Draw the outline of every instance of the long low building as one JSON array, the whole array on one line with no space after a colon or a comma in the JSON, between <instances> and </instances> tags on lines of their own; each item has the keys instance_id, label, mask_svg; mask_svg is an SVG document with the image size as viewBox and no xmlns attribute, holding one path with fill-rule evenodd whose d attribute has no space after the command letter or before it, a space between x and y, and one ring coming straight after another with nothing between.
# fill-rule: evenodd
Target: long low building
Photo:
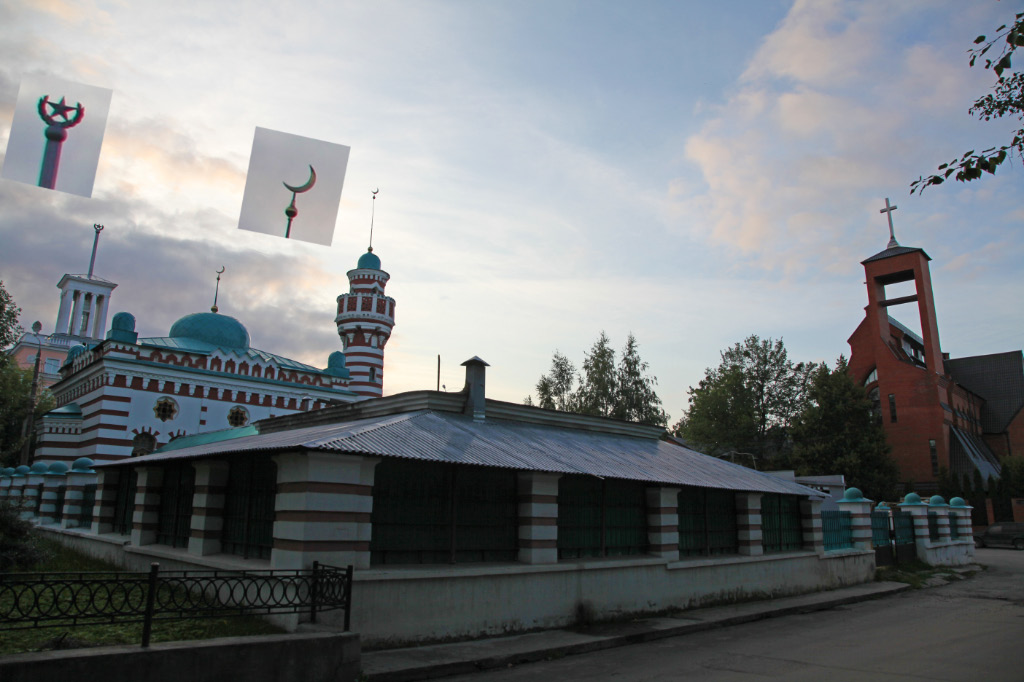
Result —
<instances>
[{"instance_id":1,"label":"long low building","mask_svg":"<svg viewBox=\"0 0 1024 682\"><path fill-rule=\"evenodd\" d=\"M65 495L84 499L78 518L48 519L62 540L135 569L156 561L169 568L307 568L314 562L355 567L352 627L372 646L564 626L582 618L617 617L733 600L812 591L872 580L875 563L868 530L848 550L824 552L820 508L823 492L698 453L669 438L662 428L487 400L483 360L468 360L466 387L459 393L418 391L260 421L248 427L179 438L153 454L96 465L98 486L92 494L70 483ZM43 477L35 494L30 473L21 494L47 495ZM40 496L35 505L45 520L47 504Z\"/></svg>"}]
</instances>

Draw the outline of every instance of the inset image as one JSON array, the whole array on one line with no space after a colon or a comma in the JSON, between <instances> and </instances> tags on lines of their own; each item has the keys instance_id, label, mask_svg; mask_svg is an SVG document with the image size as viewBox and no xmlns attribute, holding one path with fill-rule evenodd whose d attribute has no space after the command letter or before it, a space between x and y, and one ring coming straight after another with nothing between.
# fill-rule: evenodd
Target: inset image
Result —
<instances>
[{"instance_id":1,"label":"inset image","mask_svg":"<svg viewBox=\"0 0 1024 682\"><path fill-rule=\"evenodd\" d=\"M331 245L350 150L347 146L256 127L238 228L242 229L325 245Z\"/></svg>"},{"instance_id":2,"label":"inset image","mask_svg":"<svg viewBox=\"0 0 1024 682\"><path fill-rule=\"evenodd\" d=\"M1 175L5 178L90 198L92 193L112 95L109 89L68 81L50 76L26 76L21 83Z\"/></svg>"}]
</instances>

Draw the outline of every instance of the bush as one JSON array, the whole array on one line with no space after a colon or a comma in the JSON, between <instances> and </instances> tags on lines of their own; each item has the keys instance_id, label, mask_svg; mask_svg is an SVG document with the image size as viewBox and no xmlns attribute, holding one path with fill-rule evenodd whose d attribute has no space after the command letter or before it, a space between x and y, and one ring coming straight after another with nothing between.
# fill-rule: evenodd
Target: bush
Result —
<instances>
[{"instance_id":1,"label":"bush","mask_svg":"<svg viewBox=\"0 0 1024 682\"><path fill-rule=\"evenodd\" d=\"M29 521L19 518L19 509L4 499L0 504L0 572L7 572L31 566L44 558L44 553Z\"/></svg>"}]
</instances>

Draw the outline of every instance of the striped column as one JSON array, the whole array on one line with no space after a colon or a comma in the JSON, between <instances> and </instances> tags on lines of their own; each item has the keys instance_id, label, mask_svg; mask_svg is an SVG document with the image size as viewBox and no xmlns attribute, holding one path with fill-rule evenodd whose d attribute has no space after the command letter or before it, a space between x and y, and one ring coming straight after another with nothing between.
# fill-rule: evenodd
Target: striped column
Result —
<instances>
[{"instance_id":1,"label":"striped column","mask_svg":"<svg viewBox=\"0 0 1024 682\"><path fill-rule=\"evenodd\" d=\"M89 528L92 524L95 504L86 509L82 509L87 487L96 487L98 476L96 472L87 468L74 468L67 474L67 485L61 523L63 528Z\"/></svg>"},{"instance_id":2,"label":"striped column","mask_svg":"<svg viewBox=\"0 0 1024 682\"><path fill-rule=\"evenodd\" d=\"M162 467L150 466L135 468L138 474L131 537L131 544L135 546L141 546L155 543L157 534L160 503L160 497L164 471ZM124 470L124 476L129 473Z\"/></svg>"},{"instance_id":3,"label":"striped column","mask_svg":"<svg viewBox=\"0 0 1024 682\"><path fill-rule=\"evenodd\" d=\"M665 487L651 487L646 490L647 501L648 553L656 556L674 561L679 559L678 502L679 488Z\"/></svg>"},{"instance_id":4,"label":"striped column","mask_svg":"<svg viewBox=\"0 0 1024 682\"><path fill-rule=\"evenodd\" d=\"M59 515L57 505L60 501L61 495L60 488L64 487L66 493L66 474L69 468L64 462L56 462L51 464L49 470L44 476L44 481L39 510L39 519L42 524L52 524L56 523Z\"/></svg>"},{"instance_id":5,"label":"striped column","mask_svg":"<svg viewBox=\"0 0 1024 682\"><path fill-rule=\"evenodd\" d=\"M950 528L949 507L941 497L936 494L929 503L929 512L934 513L936 517L938 529L938 540L935 542L947 544L951 541Z\"/></svg>"},{"instance_id":6,"label":"striped column","mask_svg":"<svg viewBox=\"0 0 1024 682\"><path fill-rule=\"evenodd\" d=\"M749 556L761 556L764 552L763 548L761 524L761 493L747 493L741 492L736 495L737 528L738 538L738 554Z\"/></svg>"},{"instance_id":7,"label":"striped column","mask_svg":"<svg viewBox=\"0 0 1024 682\"><path fill-rule=\"evenodd\" d=\"M815 498L804 498L800 503L803 549L812 550L819 554L824 554L823 535L823 527L821 513L822 500Z\"/></svg>"},{"instance_id":8,"label":"striped column","mask_svg":"<svg viewBox=\"0 0 1024 682\"><path fill-rule=\"evenodd\" d=\"M13 481L13 468L9 468L5 469L0 469L0 502L6 501L9 496L11 485Z\"/></svg>"},{"instance_id":9,"label":"striped column","mask_svg":"<svg viewBox=\"0 0 1024 682\"><path fill-rule=\"evenodd\" d=\"M927 550L931 545L928 523L928 507L916 493L909 493L904 498L904 502L897 505L901 511L911 514L913 518L914 535L918 558L924 559L927 555Z\"/></svg>"},{"instance_id":10,"label":"striped column","mask_svg":"<svg viewBox=\"0 0 1024 682\"><path fill-rule=\"evenodd\" d=\"M36 462L32 467L30 472L26 477L26 481L22 493L22 510L20 516L25 519L33 518L37 517L41 500L42 489L44 484L46 471L48 470L48 466L40 462Z\"/></svg>"},{"instance_id":11,"label":"striped column","mask_svg":"<svg viewBox=\"0 0 1024 682\"><path fill-rule=\"evenodd\" d=\"M118 486L120 476L130 476L130 470L126 467L100 469L97 476L97 485L91 529L93 533L98 534L112 533Z\"/></svg>"},{"instance_id":12,"label":"striped column","mask_svg":"<svg viewBox=\"0 0 1024 682\"><path fill-rule=\"evenodd\" d=\"M552 564L558 562L557 536L558 498L558 486L559 474L532 472L518 473L518 561L527 564Z\"/></svg>"},{"instance_id":13,"label":"striped column","mask_svg":"<svg viewBox=\"0 0 1024 682\"><path fill-rule=\"evenodd\" d=\"M313 452L275 454L278 471L271 569L298 569L311 567L313 560L335 566L352 565L357 568L368 568L370 564L371 517L374 469L380 458Z\"/></svg>"},{"instance_id":14,"label":"striped column","mask_svg":"<svg viewBox=\"0 0 1024 682\"><path fill-rule=\"evenodd\" d=\"M956 521L959 532L959 539L968 541L973 544L973 534L972 511L973 507L969 506L964 506L959 508L955 511L951 510L951 523Z\"/></svg>"},{"instance_id":15,"label":"striped column","mask_svg":"<svg viewBox=\"0 0 1024 682\"><path fill-rule=\"evenodd\" d=\"M12 479L8 494L8 500L13 508L19 510L21 509L24 501L24 490L27 480L27 475L28 467L23 465L16 468L16 473L12 475Z\"/></svg>"},{"instance_id":16,"label":"striped column","mask_svg":"<svg viewBox=\"0 0 1024 682\"><path fill-rule=\"evenodd\" d=\"M225 501L225 493L230 466L226 460L197 460L193 465L196 471L191 520L191 534L188 546L188 553L199 555L217 554L221 552L222 546L223 513Z\"/></svg>"},{"instance_id":17,"label":"striped column","mask_svg":"<svg viewBox=\"0 0 1024 682\"><path fill-rule=\"evenodd\" d=\"M871 517L872 501L862 497L861 493L855 488L849 489L857 492L856 498L838 500L837 504L841 511L850 511L853 548L868 551L873 550L872 540Z\"/></svg>"}]
</instances>

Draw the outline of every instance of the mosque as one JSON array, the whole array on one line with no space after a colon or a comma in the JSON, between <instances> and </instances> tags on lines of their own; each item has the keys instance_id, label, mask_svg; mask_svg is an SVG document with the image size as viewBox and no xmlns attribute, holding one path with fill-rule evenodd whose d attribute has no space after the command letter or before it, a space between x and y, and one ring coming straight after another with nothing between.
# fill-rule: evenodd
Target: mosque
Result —
<instances>
[{"instance_id":1,"label":"mosque","mask_svg":"<svg viewBox=\"0 0 1024 682\"><path fill-rule=\"evenodd\" d=\"M384 293L389 276L371 247L348 273L349 291L337 297L336 323L343 350L331 353L322 369L253 347L248 330L239 320L219 312L215 302L210 312L188 313L173 324L165 337L138 337L135 316L123 311L114 315L109 331L103 336L111 292L118 285L93 275L66 275L60 279L61 303L54 333L44 339L26 333L13 351L22 366L33 366L36 352L41 352L44 384L49 386L58 406L40 419L35 461L70 463L85 456L98 463L147 454L181 436L210 433L210 438L226 437L222 430L251 429L254 421L382 396L384 349L395 323L395 300Z\"/></svg>"}]
</instances>

